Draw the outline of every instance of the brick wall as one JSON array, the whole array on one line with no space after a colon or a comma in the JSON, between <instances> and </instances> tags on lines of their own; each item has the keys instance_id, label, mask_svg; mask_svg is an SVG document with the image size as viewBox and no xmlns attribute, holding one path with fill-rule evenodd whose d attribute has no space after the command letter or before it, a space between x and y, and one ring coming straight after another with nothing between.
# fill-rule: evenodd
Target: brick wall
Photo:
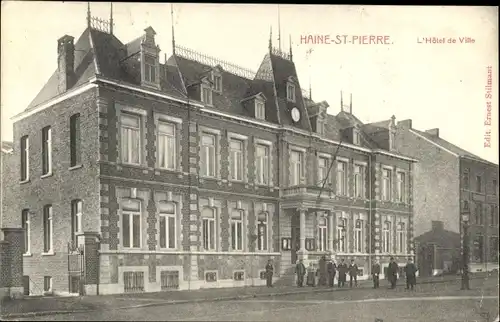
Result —
<instances>
[{"instance_id":1,"label":"brick wall","mask_svg":"<svg viewBox=\"0 0 500 322\"><path fill-rule=\"evenodd\" d=\"M23 257L22 255L24 247L24 230L17 228L2 228L3 238L0 242L0 300L4 297L9 297L13 298L23 296Z\"/></svg>"},{"instance_id":2,"label":"brick wall","mask_svg":"<svg viewBox=\"0 0 500 322\"><path fill-rule=\"evenodd\" d=\"M30 247L31 253L24 257L24 274L30 277L33 293L43 293L43 276L52 276L54 292L68 292L67 246L71 239L71 200L79 199L83 201L83 210L82 227L84 231L99 231L100 222L91 215L99 213L98 156L98 138L97 133L98 113L95 100L96 90L91 90L66 100L19 121L14 124L14 165L19 170L20 154L20 138L25 135L29 136L30 143L29 158L29 181L20 183L20 174L16 173L14 177L9 183L8 189L12 189L15 193L5 200L4 224L8 227L19 227L21 223L21 213L23 209L29 210L30 230ZM81 167L70 168L70 117L76 113L80 113L81 147ZM46 126L52 126L52 175L42 178L42 147L41 130ZM53 221L53 255L43 255L43 205L52 205Z\"/></svg>"}]
</instances>

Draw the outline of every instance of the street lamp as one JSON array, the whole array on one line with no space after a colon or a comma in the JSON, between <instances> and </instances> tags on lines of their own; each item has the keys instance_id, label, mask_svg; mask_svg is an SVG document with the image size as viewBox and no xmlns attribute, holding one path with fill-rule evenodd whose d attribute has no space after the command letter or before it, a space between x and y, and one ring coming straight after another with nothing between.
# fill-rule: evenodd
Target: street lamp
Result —
<instances>
[{"instance_id":1,"label":"street lamp","mask_svg":"<svg viewBox=\"0 0 500 322\"><path fill-rule=\"evenodd\" d=\"M468 201L463 201L463 207L461 217L463 228L462 254L463 255L462 262L463 265L462 270L462 281L461 290L469 290L469 270L468 266L469 256L469 238L468 234L469 218L470 213L468 203Z\"/></svg>"}]
</instances>

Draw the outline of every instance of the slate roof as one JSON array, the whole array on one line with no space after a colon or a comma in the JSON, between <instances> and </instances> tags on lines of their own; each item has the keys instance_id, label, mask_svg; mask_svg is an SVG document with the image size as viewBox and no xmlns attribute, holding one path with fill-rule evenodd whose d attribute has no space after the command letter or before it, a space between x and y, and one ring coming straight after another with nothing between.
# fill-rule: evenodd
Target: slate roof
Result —
<instances>
[{"instance_id":1,"label":"slate roof","mask_svg":"<svg viewBox=\"0 0 500 322\"><path fill-rule=\"evenodd\" d=\"M451 249L460 247L461 242L460 241L460 234L458 233L443 229L437 230L433 229L433 230L428 231L419 236L414 239L420 243L434 243L440 247Z\"/></svg>"}]
</instances>

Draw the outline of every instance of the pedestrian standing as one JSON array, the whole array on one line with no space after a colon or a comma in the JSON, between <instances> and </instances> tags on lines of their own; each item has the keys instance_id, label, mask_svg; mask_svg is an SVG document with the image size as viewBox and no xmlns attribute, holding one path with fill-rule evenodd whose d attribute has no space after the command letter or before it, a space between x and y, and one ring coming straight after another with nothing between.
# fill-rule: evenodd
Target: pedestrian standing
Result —
<instances>
[{"instance_id":1,"label":"pedestrian standing","mask_svg":"<svg viewBox=\"0 0 500 322\"><path fill-rule=\"evenodd\" d=\"M273 287L272 282L274 268L273 267L272 260L270 259L267 264L265 268L266 272L266 281L267 287Z\"/></svg>"},{"instance_id":2,"label":"pedestrian standing","mask_svg":"<svg viewBox=\"0 0 500 322\"><path fill-rule=\"evenodd\" d=\"M328 275L328 279L329 285L330 287L334 287L334 281L336 273L336 265L333 260L332 258L328 263L327 267Z\"/></svg>"},{"instance_id":3,"label":"pedestrian standing","mask_svg":"<svg viewBox=\"0 0 500 322\"><path fill-rule=\"evenodd\" d=\"M415 285L416 285L416 273L418 269L417 268L415 264L413 263L412 258L408 258L408 261L404 269L406 277L406 289L410 289L413 290Z\"/></svg>"},{"instance_id":4,"label":"pedestrian standing","mask_svg":"<svg viewBox=\"0 0 500 322\"><path fill-rule=\"evenodd\" d=\"M325 256L322 256L319 261L318 265L319 275L318 286L326 286L327 277L326 258Z\"/></svg>"},{"instance_id":5,"label":"pedestrian standing","mask_svg":"<svg viewBox=\"0 0 500 322\"><path fill-rule=\"evenodd\" d=\"M349 267L350 283L350 288L354 287L353 286L353 279L355 283L356 288L357 287L357 283L358 267L353 258Z\"/></svg>"},{"instance_id":6,"label":"pedestrian standing","mask_svg":"<svg viewBox=\"0 0 500 322\"><path fill-rule=\"evenodd\" d=\"M344 261L344 259L341 259L341 263L338 266L338 274L339 272L338 281L338 286L339 288L344 286L346 281L346 277L348 268Z\"/></svg>"},{"instance_id":7,"label":"pedestrian standing","mask_svg":"<svg viewBox=\"0 0 500 322\"><path fill-rule=\"evenodd\" d=\"M304 264L302 259L300 259L296 266L297 282L297 286L299 287L303 287L304 277L306 273L306 268Z\"/></svg>"},{"instance_id":8,"label":"pedestrian standing","mask_svg":"<svg viewBox=\"0 0 500 322\"><path fill-rule=\"evenodd\" d=\"M379 283L380 265L378 259L376 259L374 264L372 266L372 272L374 289L380 288L379 287Z\"/></svg>"},{"instance_id":9,"label":"pedestrian standing","mask_svg":"<svg viewBox=\"0 0 500 322\"><path fill-rule=\"evenodd\" d=\"M389 262L387 273L388 271L388 278L391 285L391 287L389 288L393 289L396 287L398 270L399 270L398 264L396 263L393 257L390 258L390 264Z\"/></svg>"},{"instance_id":10,"label":"pedestrian standing","mask_svg":"<svg viewBox=\"0 0 500 322\"><path fill-rule=\"evenodd\" d=\"M310 286L315 287L315 273L316 275L315 269L312 262L310 262L308 267L307 270L307 285Z\"/></svg>"}]
</instances>

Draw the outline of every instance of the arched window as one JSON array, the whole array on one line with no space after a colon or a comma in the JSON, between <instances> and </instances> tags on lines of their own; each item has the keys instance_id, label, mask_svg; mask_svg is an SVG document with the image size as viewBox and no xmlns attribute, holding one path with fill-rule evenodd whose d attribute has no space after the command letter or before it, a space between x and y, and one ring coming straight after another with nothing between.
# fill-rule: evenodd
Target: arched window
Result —
<instances>
[{"instance_id":1,"label":"arched window","mask_svg":"<svg viewBox=\"0 0 500 322\"><path fill-rule=\"evenodd\" d=\"M176 249L176 245L177 237L176 228L177 208L175 203L171 202L160 202L158 206L160 223L160 248L172 249Z\"/></svg>"}]
</instances>

